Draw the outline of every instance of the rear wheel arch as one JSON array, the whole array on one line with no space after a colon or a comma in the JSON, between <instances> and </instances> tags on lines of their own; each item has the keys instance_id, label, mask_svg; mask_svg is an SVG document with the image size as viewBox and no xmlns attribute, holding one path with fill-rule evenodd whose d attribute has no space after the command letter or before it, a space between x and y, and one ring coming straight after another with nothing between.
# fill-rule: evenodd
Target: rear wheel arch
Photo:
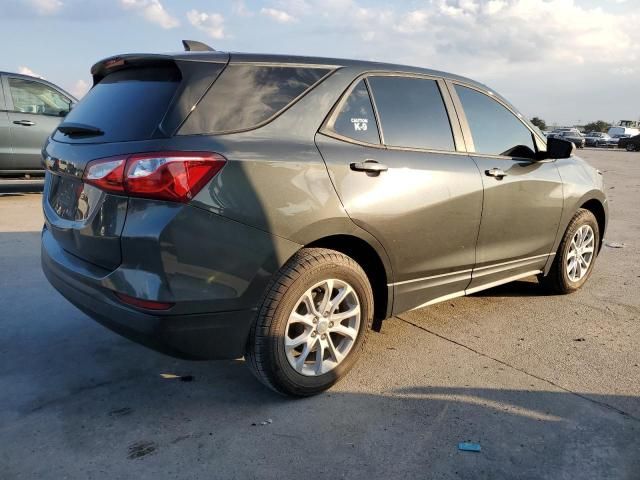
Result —
<instances>
[{"instance_id":1,"label":"rear wheel arch","mask_svg":"<svg viewBox=\"0 0 640 480\"><path fill-rule=\"evenodd\" d=\"M389 316L392 304L392 297L388 287L391 276L381 256L371 244L357 236L345 234L338 234L317 239L304 246L312 248L326 248L340 252L354 259L364 270L370 282L374 298L374 319L373 330L379 330L382 321Z\"/></svg>"}]
</instances>

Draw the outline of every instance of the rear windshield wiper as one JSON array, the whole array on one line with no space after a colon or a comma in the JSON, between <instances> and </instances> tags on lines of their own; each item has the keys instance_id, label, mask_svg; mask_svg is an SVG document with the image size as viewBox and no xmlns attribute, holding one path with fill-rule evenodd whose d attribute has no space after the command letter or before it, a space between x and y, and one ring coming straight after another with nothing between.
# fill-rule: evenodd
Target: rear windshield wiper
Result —
<instances>
[{"instance_id":1,"label":"rear windshield wiper","mask_svg":"<svg viewBox=\"0 0 640 480\"><path fill-rule=\"evenodd\" d=\"M66 135L73 136L97 136L105 134L101 129L93 126L79 123L74 123L64 122L57 127L57 130Z\"/></svg>"}]
</instances>

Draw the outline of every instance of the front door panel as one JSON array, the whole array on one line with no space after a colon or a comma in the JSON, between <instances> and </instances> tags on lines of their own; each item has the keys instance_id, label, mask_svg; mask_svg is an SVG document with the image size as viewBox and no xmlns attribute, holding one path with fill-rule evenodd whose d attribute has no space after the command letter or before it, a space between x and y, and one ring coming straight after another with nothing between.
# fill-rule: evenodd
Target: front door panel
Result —
<instances>
[{"instance_id":1,"label":"front door panel","mask_svg":"<svg viewBox=\"0 0 640 480\"><path fill-rule=\"evenodd\" d=\"M62 118L39 114L35 114L16 112L9 112L9 119L15 166L16 170L39 170L43 169L41 158L41 151L44 144L49 135L56 129Z\"/></svg>"},{"instance_id":2,"label":"front door panel","mask_svg":"<svg viewBox=\"0 0 640 480\"><path fill-rule=\"evenodd\" d=\"M484 205L477 247L477 262L468 294L501 279L542 269L545 264L552 249L561 217L563 202L562 182L554 162L533 162L520 159L502 159L473 156L483 176L484 190ZM497 167L507 175L501 179L487 175L486 172Z\"/></svg>"},{"instance_id":3,"label":"front door panel","mask_svg":"<svg viewBox=\"0 0 640 480\"><path fill-rule=\"evenodd\" d=\"M14 163L11 142L11 136L9 118L8 113L4 111L0 111L0 172L14 169Z\"/></svg>"}]
</instances>

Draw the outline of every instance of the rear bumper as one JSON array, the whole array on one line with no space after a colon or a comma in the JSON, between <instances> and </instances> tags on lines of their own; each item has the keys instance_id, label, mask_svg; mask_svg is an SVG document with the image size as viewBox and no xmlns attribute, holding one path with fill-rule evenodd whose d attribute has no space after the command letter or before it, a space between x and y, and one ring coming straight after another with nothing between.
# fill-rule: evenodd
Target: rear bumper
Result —
<instances>
[{"instance_id":1,"label":"rear bumper","mask_svg":"<svg viewBox=\"0 0 640 480\"><path fill-rule=\"evenodd\" d=\"M51 248L51 243L43 238L42 253L42 268L49 282L69 301L96 321L113 331L136 342L163 353L180 358L195 359L228 359L241 357L244 353L244 349L251 324L255 315L255 309L214 313L182 315L162 315L152 312L139 311L118 303L113 293L79 279L77 273L65 267L65 253ZM42 236L50 235L45 231Z\"/></svg>"}]
</instances>

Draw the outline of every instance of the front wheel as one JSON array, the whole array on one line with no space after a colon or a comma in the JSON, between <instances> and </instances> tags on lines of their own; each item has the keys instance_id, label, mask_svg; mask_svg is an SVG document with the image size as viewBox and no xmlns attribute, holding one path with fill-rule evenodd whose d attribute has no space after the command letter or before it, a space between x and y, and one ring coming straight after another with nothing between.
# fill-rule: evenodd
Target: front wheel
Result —
<instances>
[{"instance_id":1,"label":"front wheel","mask_svg":"<svg viewBox=\"0 0 640 480\"><path fill-rule=\"evenodd\" d=\"M353 259L337 251L318 248L304 248L294 255L273 279L249 336L246 353L247 362L255 376L268 387L280 393L297 396L310 396L328 389L345 375L355 363L363 346L373 318L373 294L366 274Z\"/></svg>"},{"instance_id":2,"label":"front wheel","mask_svg":"<svg viewBox=\"0 0 640 480\"><path fill-rule=\"evenodd\" d=\"M570 222L559 246L552 266L547 276L540 279L542 285L546 287L552 292L562 294L572 293L581 287L587 280L592 272L599 247L600 238L597 220L591 211L584 209L579 209Z\"/></svg>"}]
</instances>

